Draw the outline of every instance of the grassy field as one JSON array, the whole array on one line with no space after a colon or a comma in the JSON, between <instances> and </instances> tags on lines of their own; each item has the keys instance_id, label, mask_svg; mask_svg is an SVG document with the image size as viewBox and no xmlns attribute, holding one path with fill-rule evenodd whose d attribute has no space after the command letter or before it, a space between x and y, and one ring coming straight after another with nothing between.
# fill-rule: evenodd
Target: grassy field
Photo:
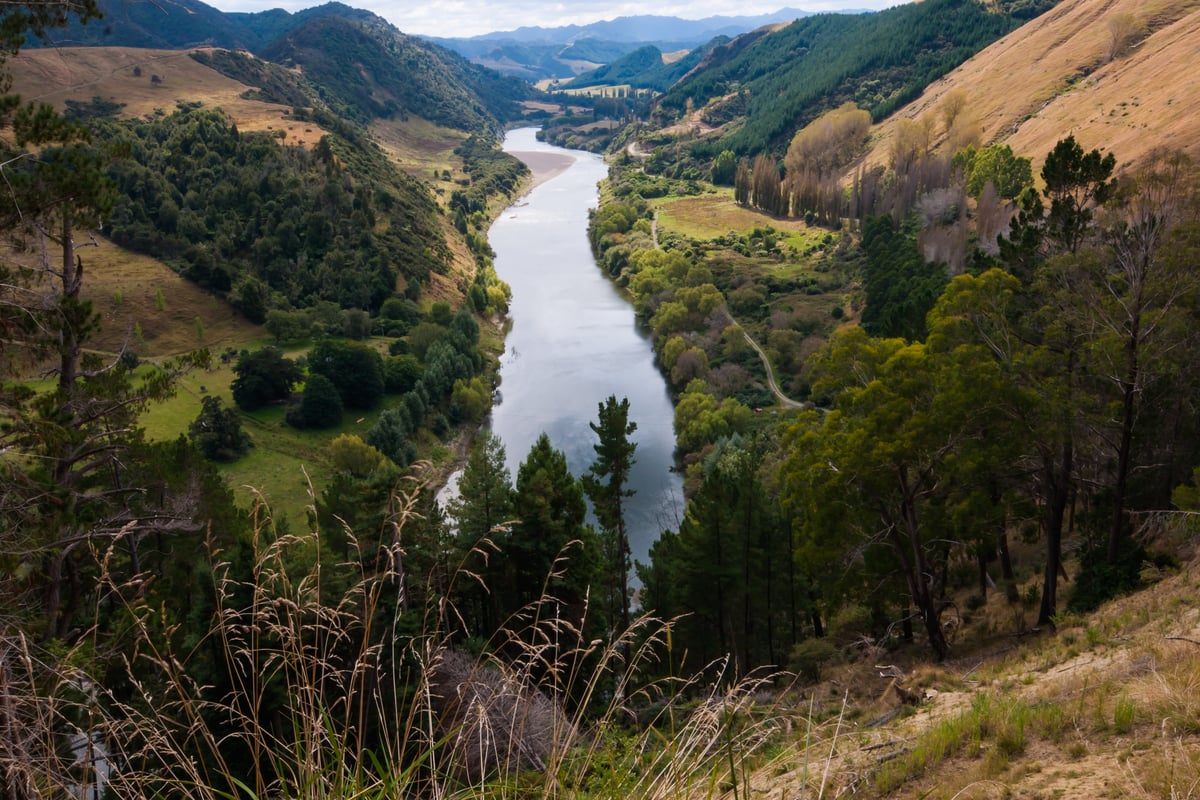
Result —
<instances>
[{"instance_id":1,"label":"grassy field","mask_svg":"<svg viewBox=\"0 0 1200 800\"><path fill-rule=\"evenodd\" d=\"M736 204L733 199L733 192L731 188L716 187L715 192L696 196L670 196L649 201L659 214L659 223L662 228L694 239L703 240L720 237L731 231L748 232L757 227L770 226L788 235L803 238L807 236L808 228L802 220L775 218Z\"/></svg>"},{"instance_id":2,"label":"grassy field","mask_svg":"<svg viewBox=\"0 0 1200 800\"><path fill-rule=\"evenodd\" d=\"M716 191L697 196L671 196L649 201L656 211L660 239L676 234L702 243L707 253L706 264L725 285L753 278L771 288L759 312L729 310L745 331L768 353L782 391L795 397L806 381L799 370L781 368L780 364L799 363L819 348L833 329L854 319L856 290L852 277L831 258L844 233L809 226L801 219L779 219L735 204L731 189L717 187ZM727 244L730 233L749 240L754 231L772 230L777 247L772 252L744 253ZM771 335L777 331L784 331L787 339L780 340ZM793 332L801 333L798 342Z\"/></svg>"},{"instance_id":3,"label":"grassy field","mask_svg":"<svg viewBox=\"0 0 1200 800\"><path fill-rule=\"evenodd\" d=\"M158 260L128 251L104 239L98 239L96 247L82 248L79 252L85 266L84 297L92 302L102 321L101 331L90 343L93 348L116 353L124 346L133 348L141 357L166 357L204 347L215 353L227 347L239 348L263 339L262 329L241 317L220 297L206 291L187 281Z\"/></svg>"},{"instance_id":4,"label":"grassy field","mask_svg":"<svg viewBox=\"0 0 1200 800\"><path fill-rule=\"evenodd\" d=\"M432 182L436 189L442 181L442 173L447 170L453 180L467 177L461 170L461 162L452 151L468 138L466 133L442 127L415 117L410 117L404 121L394 119L374 121L370 128L372 134L395 163L415 177ZM449 188L445 193L448 200Z\"/></svg>"}]
</instances>

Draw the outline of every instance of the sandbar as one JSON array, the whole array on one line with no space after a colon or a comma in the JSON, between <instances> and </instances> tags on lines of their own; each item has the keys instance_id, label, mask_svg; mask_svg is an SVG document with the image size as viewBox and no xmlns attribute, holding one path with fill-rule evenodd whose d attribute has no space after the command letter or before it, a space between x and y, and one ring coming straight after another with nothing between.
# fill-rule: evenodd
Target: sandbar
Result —
<instances>
[{"instance_id":1,"label":"sandbar","mask_svg":"<svg viewBox=\"0 0 1200 800\"><path fill-rule=\"evenodd\" d=\"M535 188L565 171L575 162L576 157L562 153L534 151L512 151L510 154L526 164L532 172L532 181L530 189Z\"/></svg>"}]
</instances>

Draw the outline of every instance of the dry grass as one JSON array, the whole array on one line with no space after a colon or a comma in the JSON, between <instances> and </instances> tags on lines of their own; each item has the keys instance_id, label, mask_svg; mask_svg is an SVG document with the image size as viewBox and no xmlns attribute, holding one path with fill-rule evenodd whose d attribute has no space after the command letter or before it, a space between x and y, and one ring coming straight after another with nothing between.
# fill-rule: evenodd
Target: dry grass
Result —
<instances>
[{"instance_id":1,"label":"dry grass","mask_svg":"<svg viewBox=\"0 0 1200 800\"><path fill-rule=\"evenodd\" d=\"M546 597L516 615L496 639L507 655L467 659L451 645L457 613L443 598L431 597L420 633L402 635L388 606L410 603L403 566L418 485L399 491L378 553L358 553L346 564L322 563L319 529L295 535L276 532L265 506L255 506L251 569L238 569L226 553L209 547L216 603L212 629L193 651L174 647L179 628L136 590L145 576L119 581L105 568L123 543L97 550L108 614L122 619L125 655L107 664L119 690L92 682L88 644L68 653L42 651L10 627L0 627L0 664L6 725L0 727L0 772L7 790L19 796L79 796L92 781L91 766L105 777L106 798L169 797L440 798L716 798L745 784L740 769L781 729L782 720L759 705L760 681L722 687L687 681L635 686L635 675L670 648L666 625L645 618L611 641L586 641ZM656 699L659 715L639 733L627 729L632 708ZM190 660L220 654L202 668L212 685L198 683L188 670ZM57 744L71 730L86 747L70 754ZM362 563L391 565L380 575L360 568ZM229 755L240 750L243 767L236 768ZM578 712L568 712L567 697L574 698Z\"/></svg>"},{"instance_id":2,"label":"dry grass","mask_svg":"<svg viewBox=\"0 0 1200 800\"><path fill-rule=\"evenodd\" d=\"M770 226L780 231L789 232L806 231L807 227L802 220L790 218L782 219L771 217L749 208L738 205L734 202L731 189L718 189L716 193L684 197L674 197L651 201L652 206L658 210L660 223L665 230L678 233L691 238L704 240L723 236L731 231L746 232L758 227Z\"/></svg>"},{"instance_id":3,"label":"dry grass","mask_svg":"<svg viewBox=\"0 0 1200 800\"><path fill-rule=\"evenodd\" d=\"M395 164L419 179L430 181L437 188L442 181L443 170L451 172L451 180L467 177L461 170L461 161L452 151L468 138L466 133L442 127L410 115L408 120L375 120L369 128L372 134ZM447 183L445 187L446 200L452 184Z\"/></svg>"},{"instance_id":4,"label":"dry grass","mask_svg":"<svg viewBox=\"0 0 1200 800\"><path fill-rule=\"evenodd\" d=\"M937 668L916 666L901 677L906 688L925 692L925 701L915 709L899 706L868 662L832 671L833 687L849 686L853 721L833 753L831 770L838 780L828 797L845 796L904 798L1048 798L1067 797L1180 799L1200 797L1200 644L1200 603L1196 593L1200 562L1193 556L1182 570L1139 593L1111 602L1090 617L1063 617L1056 634L1011 640L994 655L966 656ZM788 796L801 780L800 756L794 752L786 769L757 772L752 780L761 797ZM871 724L890 708L901 710L894 720L879 726ZM830 701L830 683L813 688L811 696Z\"/></svg>"},{"instance_id":5,"label":"dry grass","mask_svg":"<svg viewBox=\"0 0 1200 800\"><path fill-rule=\"evenodd\" d=\"M170 112L180 102L202 102L205 106L222 108L242 131L269 131L283 135L284 143L312 145L325 133L318 125L284 119L291 107L245 99L241 96L249 87L224 76L192 59L187 52L118 47L68 48L23 50L10 64L14 79L13 90L27 100L38 100L62 109L68 99L86 102L97 96L114 99L125 104L122 114L127 117L143 117L161 109ZM155 74L162 80L159 84L151 83ZM141 76L134 76L134 68L140 68Z\"/></svg>"},{"instance_id":6,"label":"dry grass","mask_svg":"<svg viewBox=\"0 0 1200 800\"><path fill-rule=\"evenodd\" d=\"M86 271L82 294L100 316L100 328L89 340L89 348L112 355L129 348L144 358L166 358L205 347L216 353L228 347L239 348L264 337L261 328L240 317L223 299L190 283L156 259L130 252L101 237L97 237L77 250ZM41 254L33 252L12 256L15 261L34 268L41 263Z\"/></svg>"},{"instance_id":7,"label":"dry grass","mask_svg":"<svg viewBox=\"0 0 1200 800\"><path fill-rule=\"evenodd\" d=\"M983 51L931 87L918 99L875 129L868 164L885 164L890 143L900 118L937 117L938 104L951 92L965 90L970 98L965 113L979 121L985 142L1009 143L1018 154L1033 157L1036 174L1044 157L1058 140L1071 133L1086 149L1097 148L1114 153L1122 164L1138 162L1156 145L1200 154L1200 81L1195 77L1196 43L1200 38L1200 3L1195 0L1163 0L1152 5L1135 0L1068 0ZM1110 35L1105 21L1125 15L1148 27L1150 34L1119 57L1107 62Z\"/></svg>"}]
</instances>

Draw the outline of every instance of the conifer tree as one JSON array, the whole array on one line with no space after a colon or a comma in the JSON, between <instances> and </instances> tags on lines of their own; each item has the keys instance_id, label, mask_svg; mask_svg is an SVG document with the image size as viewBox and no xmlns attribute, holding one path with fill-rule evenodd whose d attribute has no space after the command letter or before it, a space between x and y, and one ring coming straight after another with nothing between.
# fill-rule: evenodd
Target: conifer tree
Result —
<instances>
[{"instance_id":1,"label":"conifer tree","mask_svg":"<svg viewBox=\"0 0 1200 800\"><path fill-rule=\"evenodd\" d=\"M604 563L603 569L607 592L606 602L610 626L619 624L618 630L626 630L630 623L629 573L631 566L629 538L625 517L625 500L635 494L635 490L627 489L631 470L636 461L633 457L637 444L628 438L637 430L637 423L629 420L629 400L625 398L618 402L614 394L598 405L598 423L589 423L590 428L599 438L598 444L592 445L597 457L583 478L583 485L601 527L601 540Z\"/></svg>"}]
</instances>

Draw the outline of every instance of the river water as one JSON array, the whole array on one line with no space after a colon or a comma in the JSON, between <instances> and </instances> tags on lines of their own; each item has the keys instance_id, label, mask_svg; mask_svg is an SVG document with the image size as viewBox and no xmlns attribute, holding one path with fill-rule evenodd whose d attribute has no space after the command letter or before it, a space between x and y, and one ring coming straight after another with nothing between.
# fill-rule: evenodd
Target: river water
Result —
<instances>
[{"instance_id":1,"label":"river water","mask_svg":"<svg viewBox=\"0 0 1200 800\"><path fill-rule=\"evenodd\" d=\"M499 216L488 233L497 274L512 286L511 327L501 361L499 397L488 424L505 444L507 463L513 477L539 435L545 430L556 448L564 452L573 475L582 475L594 460L596 437L588 425L598 419L598 405L610 395L629 398L631 420L637 423L635 461L629 486L637 492L625 507L633 559L646 562L649 547L664 529L676 529L682 514L682 481L672 470L674 446L673 411L665 382L655 366L650 339L638 325L631 305L615 288L594 261L587 237L588 211L599 203L597 183L606 176L607 168L601 157L537 142L534 129L518 129L507 134L504 150L532 164L552 153L574 159L570 166L534 188Z\"/></svg>"}]
</instances>

